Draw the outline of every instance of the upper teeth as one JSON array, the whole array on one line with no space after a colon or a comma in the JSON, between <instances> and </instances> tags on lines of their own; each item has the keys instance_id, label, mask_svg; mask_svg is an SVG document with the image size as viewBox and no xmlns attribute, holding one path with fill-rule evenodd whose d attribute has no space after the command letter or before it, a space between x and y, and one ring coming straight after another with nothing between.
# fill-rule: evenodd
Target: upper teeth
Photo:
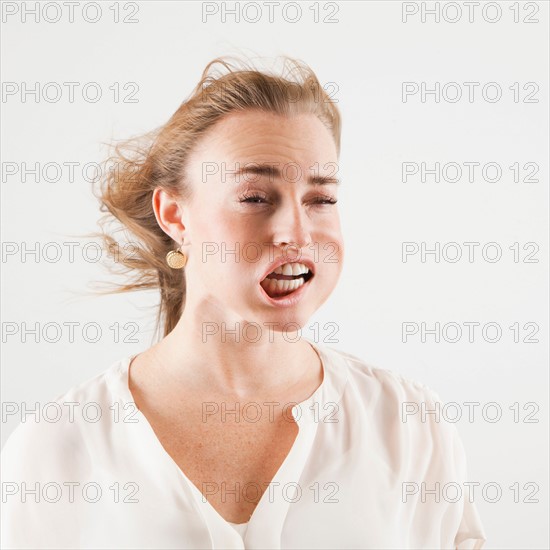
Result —
<instances>
[{"instance_id":1,"label":"upper teeth","mask_svg":"<svg viewBox=\"0 0 550 550\"><path fill-rule=\"evenodd\" d=\"M296 263L286 263L282 265L275 269L272 273L285 275L286 276L297 276L303 274L309 273L309 268L303 264L294 262Z\"/></svg>"}]
</instances>

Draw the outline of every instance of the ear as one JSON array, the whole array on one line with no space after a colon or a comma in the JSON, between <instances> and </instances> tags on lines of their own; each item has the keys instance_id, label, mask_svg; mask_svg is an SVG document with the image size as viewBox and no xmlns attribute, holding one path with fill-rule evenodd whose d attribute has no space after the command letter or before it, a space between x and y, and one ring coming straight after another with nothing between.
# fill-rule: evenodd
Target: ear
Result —
<instances>
[{"instance_id":1,"label":"ear","mask_svg":"<svg viewBox=\"0 0 550 550\"><path fill-rule=\"evenodd\" d=\"M165 190L157 186L153 193L152 200L152 206L157 222L163 231L179 244L181 244L184 235L185 227L183 220L183 214L182 209L176 198Z\"/></svg>"}]
</instances>

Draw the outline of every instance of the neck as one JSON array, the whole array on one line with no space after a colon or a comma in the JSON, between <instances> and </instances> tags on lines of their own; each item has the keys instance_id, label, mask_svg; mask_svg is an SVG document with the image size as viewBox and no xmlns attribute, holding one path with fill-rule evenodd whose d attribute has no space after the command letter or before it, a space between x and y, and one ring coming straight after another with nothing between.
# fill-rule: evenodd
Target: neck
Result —
<instances>
[{"instance_id":1,"label":"neck","mask_svg":"<svg viewBox=\"0 0 550 550\"><path fill-rule=\"evenodd\" d=\"M231 394L243 397L264 395L268 393L281 394L293 391L306 381L319 378L322 372L320 360L312 346L296 332L277 332L274 328L214 314L210 306L206 312L187 304L185 310L173 331L152 348L155 363L174 384L182 384L197 391L207 391L213 394Z\"/></svg>"}]
</instances>

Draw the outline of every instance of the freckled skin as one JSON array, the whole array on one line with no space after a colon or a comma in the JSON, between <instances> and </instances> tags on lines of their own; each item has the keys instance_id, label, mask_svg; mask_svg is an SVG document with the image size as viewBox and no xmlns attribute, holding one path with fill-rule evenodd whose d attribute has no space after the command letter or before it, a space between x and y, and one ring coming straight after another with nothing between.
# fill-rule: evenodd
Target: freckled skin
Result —
<instances>
[{"instance_id":1,"label":"freckled skin","mask_svg":"<svg viewBox=\"0 0 550 550\"><path fill-rule=\"evenodd\" d=\"M299 403L310 397L323 381L319 358L307 342L289 343L280 331L287 325L306 327L311 315L329 298L341 273L344 250L337 205L319 204L318 199L337 198L337 185L312 186L305 183L310 175L338 177L336 148L331 134L313 114L287 118L253 110L227 115L200 138L188 160L186 175L195 193L190 201L178 201L158 189L153 196L154 213L161 228L178 243L184 236L183 252L189 256L185 269L187 293L183 314L173 331L153 347L137 356L131 363L129 386L138 408L144 414L164 448L194 485L203 492L204 483L227 484L228 488L252 482L265 488L286 458L298 434L297 424L282 413L285 404ZM284 243L293 243L315 262L315 274L299 302L291 307L277 308L263 299L259 282L273 260L282 256ZM237 422L231 414L226 420L215 414L205 423L201 413L206 402L234 410L249 403L280 403L272 419L264 408L260 422ZM250 501L222 500L220 491L208 496L208 501L227 520L240 523L249 519L263 492ZM205 340L202 327L207 323L231 328L253 322L265 328L258 342L220 338L220 332ZM236 183L229 173L249 163L266 163L289 168L286 180L248 174ZM248 196L262 194L263 203L242 203L244 190ZM218 167L214 174L205 177L204 168ZM274 334L265 329L268 323L277 323ZM296 248L287 251L289 261L295 258ZM247 178L247 190L236 188Z\"/></svg>"}]
</instances>

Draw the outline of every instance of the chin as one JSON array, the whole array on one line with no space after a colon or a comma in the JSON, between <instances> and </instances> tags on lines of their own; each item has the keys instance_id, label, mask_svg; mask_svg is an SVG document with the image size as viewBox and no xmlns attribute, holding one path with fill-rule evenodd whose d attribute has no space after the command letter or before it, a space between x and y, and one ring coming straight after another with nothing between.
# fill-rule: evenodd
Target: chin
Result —
<instances>
[{"instance_id":1,"label":"chin","mask_svg":"<svg viewBox=\"0 0 550 550\"><path fill-rule=\"evenodd\" d=\"M257 315L261 320L259 324L266 323L265 327L268 328L267 323L271 323L273 327L272 330L275 332L282 332L284 331L291 332L302 328L302 336L305 336L305 330L307 330L308 322L315 312L313 309L311 311L295 312L286 311L278 312L271 312L265 315Z\"/></svg>"},{"instance_id":2,"label":"chin","mask_svg":"<svg viewBox=\"0 0 550 550\"><path fill-rule=\"evenodd\" d=\"M306 338L314 334L309 328L310 320L323 303L317 301L313 304L301 303L294 307L284 308L280 308L264 307L259 310L256 308L248 318L254 320L265 332L265 334L286 332L290 333L301 330L301 337ZM288 338L289 343L295 340L293 336Z\"/></svg>"}]
</instances>

